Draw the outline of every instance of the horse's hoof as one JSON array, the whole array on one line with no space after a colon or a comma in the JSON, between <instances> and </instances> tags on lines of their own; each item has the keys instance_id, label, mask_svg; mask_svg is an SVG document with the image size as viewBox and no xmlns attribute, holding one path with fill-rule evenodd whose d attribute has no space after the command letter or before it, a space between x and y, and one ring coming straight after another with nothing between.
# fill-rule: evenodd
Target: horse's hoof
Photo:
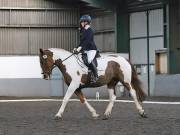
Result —
<instances>
[{"instance_id":1,"label":"horse's hoof","mask_svg":"<svg viewBox=\"0 0 180 135\"><path fill-rule=\"evenodd\" d=\"M146 113L144 111L143 113L139 115L143 118L148 118Z\"/></svg>"},{"instance_id":2,"label":"horse's hoof","mask_svg":"<svg viewBox=\"0 0 180 135\"><path fill-rule=\"evenodd\" d=\"M110 118L110 114L106 115L105 113L102 119L103 120L108 120Z\"/></svg>"},{"instance_id":3,"label":"horse's hoof","mask_svg":"<svg viewBox=\"0 0 180 135\"><path fill-rule=\"evenodd\" d=\"M101 116L98 114L94 114L93 117L95 119L97 119Z\"/></svg>"},{"instance_id":4,"label":"horse's hoof","mask_svg":"<svg viewBox=\"0 0 180 135\"><path fill-rule=\"evenodd\" d=\"M55 120L62 120L62 117L57 115L56 115L54 119Z\"/></svg>"},{"instance_id":5,"label":"horse's hoof","mask_svg":"<svg viewBox=\"0 0 180 135\"><path fill-rule=\"evenodd\" d=\"M109 118L109 116L104 115L102 119L103 120L108 120Z\"/></svg>"}]
</instances>

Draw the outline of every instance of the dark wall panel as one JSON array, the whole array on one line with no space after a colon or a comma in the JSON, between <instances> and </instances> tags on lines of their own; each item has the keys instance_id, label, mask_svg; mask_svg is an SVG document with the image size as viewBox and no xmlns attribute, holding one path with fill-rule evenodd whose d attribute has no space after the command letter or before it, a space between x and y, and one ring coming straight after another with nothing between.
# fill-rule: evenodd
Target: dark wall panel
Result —
<instances>
[{"instance_id":1,"label":"dark wall panel","mask_svg":"<svg viewBox=\"0 0 180 135\"><path fill-rule=\"evenodd\" d=\"M65 5L60 2L55 1L51 0L0 0L0 39L1 37L0 46L0 55L37 55L40 46L44 49L54 47L63 48L71 51L73 47L77 46L78 42L78 37L79 15L79 10L75 6Z\"/></svg>"}]
</instances>

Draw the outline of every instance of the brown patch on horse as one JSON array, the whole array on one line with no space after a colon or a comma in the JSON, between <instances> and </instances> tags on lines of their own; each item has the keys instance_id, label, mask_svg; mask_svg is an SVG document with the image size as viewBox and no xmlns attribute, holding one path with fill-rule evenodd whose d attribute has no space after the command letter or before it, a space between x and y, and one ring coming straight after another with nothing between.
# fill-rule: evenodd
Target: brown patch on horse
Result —
<instances>
[{"instance_id":1,"label":"brown patch on horse","mask_svg":"<svg viewBox=\"0 0 180 135\"><path fill-rule=\"evenodd\" d=\"M67 85L69 86L72 80L71 76L66 72L66 66L64 65L63 64L61 59L59 59L55 61L55 65L59 68L62 73L64 77L64 79Z\"/></svg>"},{"instance_id":2,"label":"brown patch on horse","mask_svg":"<svg viewBox=\"0 0 180 135\"><path fill-rule=\"evenodd\" d=\"M116 84L120 81L119 80L113 79L107 84L107 87L110 89L115 89Z\"/></svg>"},{"instance_id":3,"label":"brown patch on horse","mask_svg":"<svg viewBox=\"0 0 180 135\"><path fill-rule=\"evenodd\" d=\"M85 102L85 98L81 90L82 89L77 89L75 92L75 93L79 98L82 104L83 103Z\"/></svg>"},{"instance_id":4,"label":"brown patch on horse","mask_svg":"<svg viewBox=\"0 0 180 135\"><path fill-rule=\"evenodd\" d=\"M117 62L111 61L109 61L107 65L107 67L105 71L105 74L100 76L99 77L96 83L90 84L88 84L88 83L90 79L87 74L83 74L81 80L81 82L85 85L82 87L93 87L102 86L106 84L107 84L109 88L115 88L115 84L116 85L118 81L122 81L124 80L124 76L121 69L120 70L120 66Z\"/></svg>"},{"instance_id":5,"label":"brown patch on horse","mask_svg":"<svg viewBox=\"0 0 180 135\"><path fill-rule=\"evenodd\" d=\"M90 79L87 74L83 74L81 80L82 83L86 84L90 81L87 80Z\"/></svg>"},{"instance_id":6,"label":"brown patch on horse","mask_svg":"<svg viewBox=\"0 0 180 135\"><path fill-rule=\"evenodd\" d=\"M112 81L112 79L122 81L124 80L124 76L119 64L118 63L113 61L109 61L106 69L105 74L109 79L110 77Z\"/></svg>"},{"instance_id":7,"label":"brown patch on horse","mask_svg":"<svg viewBox=\"0 0 180 135\"><path fill-rule=\"evenodd\" d=\"M131 87L130 87L129 83L127 83L123 82L123 84L127 89L128 90L130 91Z\"/></svg>"}]
</instances>

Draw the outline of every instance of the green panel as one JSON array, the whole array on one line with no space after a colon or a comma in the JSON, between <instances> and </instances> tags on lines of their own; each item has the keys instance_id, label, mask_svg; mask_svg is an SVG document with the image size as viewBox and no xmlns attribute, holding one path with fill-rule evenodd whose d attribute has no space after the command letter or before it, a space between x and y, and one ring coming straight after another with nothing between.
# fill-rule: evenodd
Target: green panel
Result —
<instances>
[{"instance_id":1,"label":"green panel","mask_svg":"<svg viewBox=\"0 0 180 135\"><path fill-rule=\"evenodd\" d=\"M180 72L180 51L178 50L174 51L176 50L172 51L170 51L170 64L169 62L170 66L169 64L170 68L170 73L173 74L179 74Z\"/></svg>"},{"instance_id":2,"label":"green panel","mask_svg":"<svg viewBox=\"0 0 180 135\"><path fill-rule=\"evenodd\" d=\"M169 64L170 64L169 66L170 70L169 68L171 74L173 74L177 73L177 62L175 54L173 51L170 51L170 56L169 54L170 59Z\"/></svg>"},{"instance_id":3,"label":"green panel","mask_svg":"<svg viewBox=\"0 0 180 135\"><path fill-rule=\"evenodd\" d=\"M127 12L122 12L118 11L117 14L117 52L122 53L128 53L129 51L129 17Z\"/></svg>"},{"instance_id":4,"label":"green panel","mask_svg":"<svg viewBox=\"0 0 180 135\"><path fill-rule=\"evenodd\" d=\"M180 32L178 28L179 28L178 19L179 13L178 4L179 6L178 0L173 0L175 1L170 1L169 6L169 50L170 48L169 57L169 68L170 74L175 74L180 73L180 53L179 40L180 42L179 38L179 34Z\"/></svg>"}]
</instances>

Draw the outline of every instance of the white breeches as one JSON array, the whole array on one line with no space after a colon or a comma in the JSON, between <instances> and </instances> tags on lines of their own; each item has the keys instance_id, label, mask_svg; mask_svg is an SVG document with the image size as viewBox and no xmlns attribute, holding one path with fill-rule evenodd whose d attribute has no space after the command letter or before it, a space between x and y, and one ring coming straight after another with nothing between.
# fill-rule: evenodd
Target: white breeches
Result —
<instances>
[{"instance_id":1,"label":"white breeches","mask_svg":"<svg viewBox=\"0 0 180 135\"><path fill-rule=\"evenodd\" d=\"M96 50L88 50L90 51L85 51L85 52L87 55L89 65L93 60L96 54Z\"/></svg>"}]
</instances>

